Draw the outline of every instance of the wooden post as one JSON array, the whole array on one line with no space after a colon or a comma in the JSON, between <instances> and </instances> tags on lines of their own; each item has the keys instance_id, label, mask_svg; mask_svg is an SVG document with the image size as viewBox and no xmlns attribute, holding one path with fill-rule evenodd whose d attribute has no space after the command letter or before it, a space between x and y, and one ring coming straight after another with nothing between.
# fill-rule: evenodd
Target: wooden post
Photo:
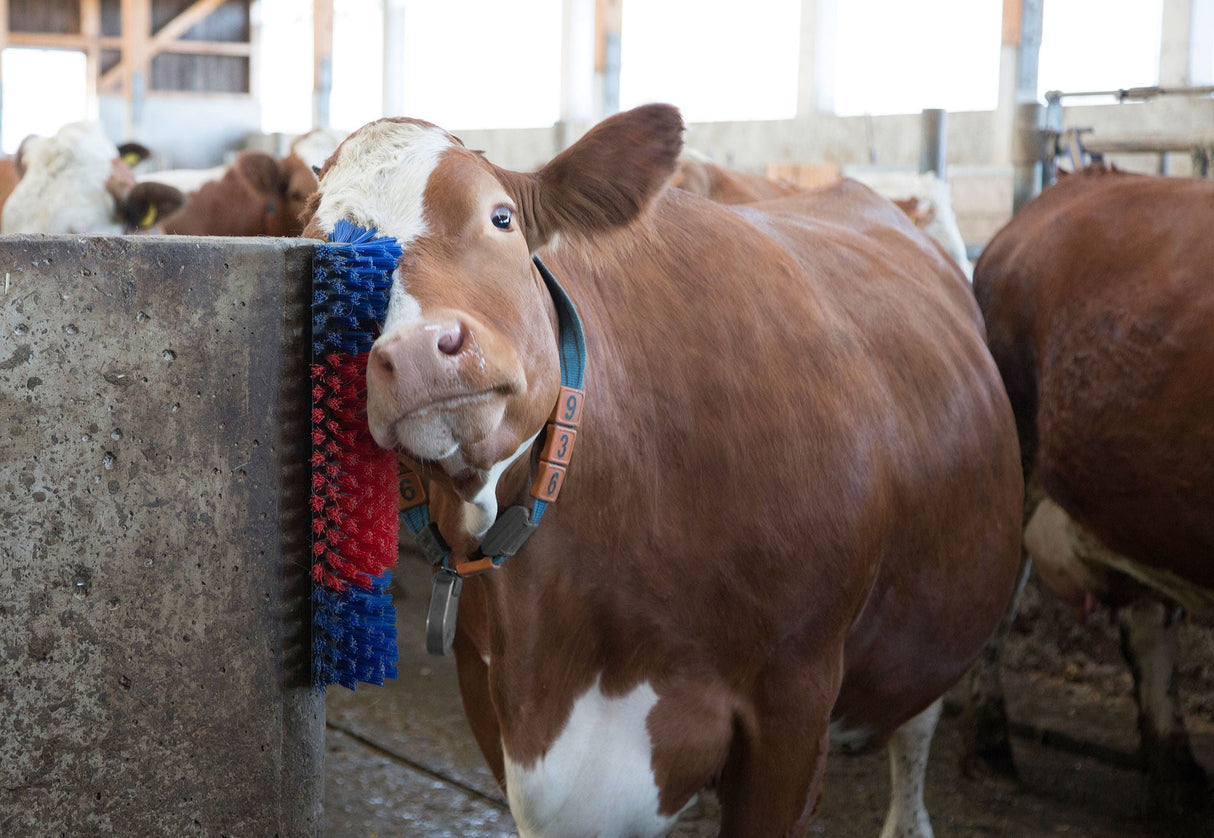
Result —
<instances>
[{"instance_id":1,"label":"wooden post","mask_svg":"<svg viewBox=\"0 0 1214 838\"><path fill-rule=\"evenodd\" d=\"M330 124L330 103L332 88L332 54L333 0L313 0L314 58L313 128L327 128Z\"/></svg>"},{"instance_id":2,"label":"wooden post","mask_svg":"<svg viewBox=\"0 0 1214 838\"><path fill-rule=\"evenodd\" d=\"M81 16L81 34L85 37L86 73L86 114L89 119L97 119L99 115L99 96L101 19L100 0L81 0L80 12Z\"/></svg>"},{"instance_id":3,"label":"wooden post","mask_svg":"<svg viewBox=\"0 0 1214 838\"><path fill-rule=\"evenodd\" d=\"M142 126L143 108L148 88L149 62L148 43L151 37L152 18L151 13L151 0L121 0L122 35L122 91L126 104L126 115L124 121L124 140L138 136Z\"/></svg>"},{"instance_id":4,"label":"wooden post","mask_svg":"<svg viewBox=\"0 0 1214 838\"><path fill-rule=\"evenodd\" d=\"M595 63L595 79L601 116L607 116L619 111L620 52L621 46L622 12L623 0L596 0Z\"/></svg>"}]
</instances>

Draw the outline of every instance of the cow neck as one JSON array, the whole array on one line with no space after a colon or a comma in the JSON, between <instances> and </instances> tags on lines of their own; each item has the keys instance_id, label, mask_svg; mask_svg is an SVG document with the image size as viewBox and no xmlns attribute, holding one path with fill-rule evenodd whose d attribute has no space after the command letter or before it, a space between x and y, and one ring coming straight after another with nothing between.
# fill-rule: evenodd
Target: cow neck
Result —
<instances>
[{"instance_id":1,"label":"cow neck","mask_svg":"<svg viewBox=\"0 0 1214 838\"><path fill-rule=\"evenodd\" d=\"M522 500L499 513L472 556L456 557L430 517L424 482L415 472L406 469L400 476L400 516L435 569L426 633L426 650L435 655L447 655L452 647L463 578L499 567L518 552L537 529L548 506L556 500L563 485L581 419L586 358L585 336L580 318L570 297L539 257L532 257L553 301L558 321L558 350L561 385L558 398L544 430L541 451L529 493Z\"/></svg>"}]
</instances>

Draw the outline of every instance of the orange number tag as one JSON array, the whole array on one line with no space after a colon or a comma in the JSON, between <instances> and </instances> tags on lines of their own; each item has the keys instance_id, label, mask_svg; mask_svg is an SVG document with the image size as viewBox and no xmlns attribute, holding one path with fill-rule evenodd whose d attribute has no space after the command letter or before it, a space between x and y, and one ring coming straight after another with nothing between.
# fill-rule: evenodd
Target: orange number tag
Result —
<instances>
[{"instance_id":1,"label":"orange number tag","mask_svg":"<svg viewBox=\"0 0 1214 838\"><path fill-rule=\"evenodd\" d=\"M420 476L411 470L403 470L398 473L399 485L399 501L398 506L400 510L410 509L425 503L427 499L423 482Z\"/></svg>"},{"instance_id":2,"label":"orange number tag","mask_svg":"<svg viewBox=\"0 0 1214 838\"><path fill-rule=\"evenodd\" d=\"M580 422L584 394L581 390L568 387L561 387L559 397L552 416L552 421L565 426L577 427Z\"/></svg>"},{"instance_id":3,"label":"orange number tag","mask_svg":"<svg viewBox=\"0 0 1214 838\"><path fill-rule=\"evenodd\" d=\"M531 489L531 495L537 499L549 502L555 501L558 495L565 476L565 468L541 460L535 481Z\"/></svg>"},{"instance_id":4,"label":"orange number tag","mask_svg":"<svg viewBox=\"0 0 1214 838\"><path fill-rule=\"evenodd\" d=\"M550 423L547 426L547 434L545 444L539 458L557 465L565 466L569 464L577 434L574 429Z\"/></svg>"}]
</instances>

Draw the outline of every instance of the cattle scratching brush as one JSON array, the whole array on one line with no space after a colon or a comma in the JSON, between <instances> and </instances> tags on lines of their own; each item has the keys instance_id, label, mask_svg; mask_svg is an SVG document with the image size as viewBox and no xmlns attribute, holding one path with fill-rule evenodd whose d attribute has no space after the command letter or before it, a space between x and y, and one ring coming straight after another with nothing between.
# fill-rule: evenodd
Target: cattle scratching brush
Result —
<instances>
[{"instance_id":1,"label":"cattle scratching brush","mask_svg":"<svg viewBox=\"0 0 1214 838\"><path fill-rule=\"evenodd\" d=\"M322 689L334 682L353 690L358 682L382 685L386 677L397 677L396 615L387 588L397 556L398 522L397 457L376 445L367 426L365 372L370 349L385 316L392 275L401 252L396 240L339 220L327 242L316 246L313 259L311 410L312 667L313 685Z\"/></svg>"}]
</instances>

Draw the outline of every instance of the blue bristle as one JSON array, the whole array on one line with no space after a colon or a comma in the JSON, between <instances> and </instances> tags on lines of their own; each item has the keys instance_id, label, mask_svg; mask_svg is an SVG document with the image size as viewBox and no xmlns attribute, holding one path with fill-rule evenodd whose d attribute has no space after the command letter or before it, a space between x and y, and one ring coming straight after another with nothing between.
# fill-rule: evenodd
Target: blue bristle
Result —
<instances>
[{"instance_id":1,"label":"blue bristle","mask_svg":"<svg viewBox=\"0 0 1214 838\"><path fill-rule=\"evenodd\" d=\"M382 686L385 678L397 678L396 663L398 659L395 612L386 589L391 575L386 572L381 576L373 579L371 591L353 586L339 592L316 585L312 596L313 610L313 681L318 687L336 683L353 690L358 682Z\"/></svg>"}]
</instances>

